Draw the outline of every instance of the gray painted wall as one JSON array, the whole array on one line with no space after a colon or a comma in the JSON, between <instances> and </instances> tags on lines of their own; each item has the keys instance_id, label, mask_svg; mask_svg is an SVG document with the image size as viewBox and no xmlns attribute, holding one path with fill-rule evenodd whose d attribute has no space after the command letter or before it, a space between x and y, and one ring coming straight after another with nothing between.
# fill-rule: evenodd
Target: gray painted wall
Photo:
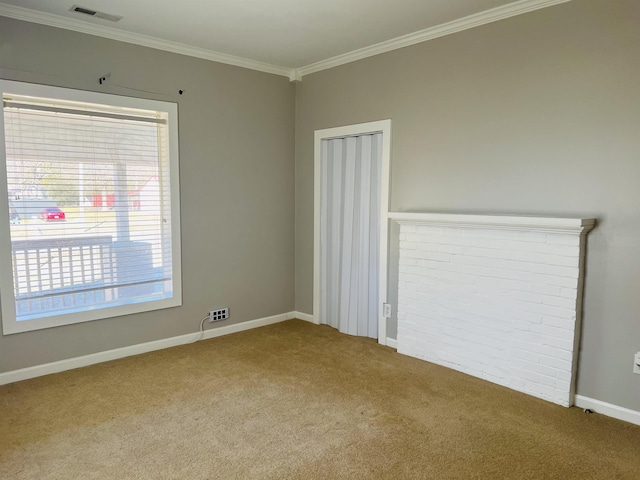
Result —
<instances>
[{"instance_id":1,"label":"gray painted wall","mask_svg":"<svg viewBox=\"0 0 640 480\"><path fill-rule=\"evenodd\" d=\"M640 377L631 374L632 353L640 349L640 302L636 299L640 276L640 257L636 253L640 231L640 115L639 8L636 0L574 0L568 3L484 26L305 77L297 87L281 77L0 17L0 77L10 79L178 102L180 121L181 186L184 306L178 308L0 337L0 372L193 332L208 309L229 305L234 323L294 310L312 313L313 215L313 130L387 118L393 119L391 204L392 210L560 215L598 217L598 227L589 235L587 271L578 393L640 411ZM99 87L97 78L110 71L111 80ZM392 321L388 330L393 338L396 326ZM398 247L391 239L392 260Z\"/></svg>"},{"instance_id":2,"label":"gray painted wall","mask_svg":"<svg viewBox=\"0 0 640 480\"><path fill-rule=\"evenodd\" d=\"M0 337L0 372L11 370L197 331L202 317L212 308L230 307L231 318L225 325L292 311L294 306L294 113L295 87L286 78L72 32L0 17L0 78L178 102L179 107L180 172L182 231L183 307ZM107 85L100 86L97 78L111 72ZM184 95L178 96L178 89L185 89Z\"/></svg>"},{"instance_id":3,"label":"gray painted wall","mask_svg":"<svg viewBox=\"0 0 640 480\"><path fill-rule=\"evenodd\" d=\"M633 353L640 350L640 254L640 27L640 6L636 0L576 0L307 76L297 87L296 108L296 310L312 313L313 253L313 132L317 129L392 118L391 209L397 211L533 214L556 216L596 217L599 225L589 234L582 340L576 393L640 411L640 376L632 374ZM392 337L396 327L392 321L388 328Z\"/></svg>"}]
</instances>

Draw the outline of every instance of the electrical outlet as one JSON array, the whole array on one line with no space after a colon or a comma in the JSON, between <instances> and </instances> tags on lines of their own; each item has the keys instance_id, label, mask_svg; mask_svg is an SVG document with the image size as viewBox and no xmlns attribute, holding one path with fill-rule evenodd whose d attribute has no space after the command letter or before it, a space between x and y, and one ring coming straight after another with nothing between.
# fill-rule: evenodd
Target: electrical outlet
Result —
<instances>
[{"instance_id":1,"label":"electrical outlet","mask_svg":"<svg viewBox=\"0 0 640 480\"><path fill-rule=\"evenodd\" d=\"M636 374L640 374L640 352L637 352L634 356L634 362L633 373Z\"/></svg>"},{"instance_id":2,"label":"electrical outlet","mask_svg":"<svg viewBox=\"0 0 640 480\"><path fill-rule=\"evenodd\" d=\"M383 306L383 317L387 318L391 318L392 314L392 308L390 304L384 303Z\"/></svg>"},{"instance_id":3,"label":"electrical outlet","mask_svg":"<svg viewBox=\"0 0 640 480\"><path fill-rule=\"evenodd\" d=\"M226 308L222 308L214 310L210 310L209 313L209 322L215 322L225 320L229 318L229 308L224 307Z\"/></svg>"}]
</instances>

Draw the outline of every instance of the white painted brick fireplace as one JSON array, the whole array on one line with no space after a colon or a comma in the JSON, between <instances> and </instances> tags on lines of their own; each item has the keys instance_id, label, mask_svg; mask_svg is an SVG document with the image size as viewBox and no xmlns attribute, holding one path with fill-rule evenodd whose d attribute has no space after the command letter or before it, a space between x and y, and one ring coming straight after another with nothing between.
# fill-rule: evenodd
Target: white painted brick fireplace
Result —
<instances>
[{"instance_id":1,"label":"white painted brick fireplace","mask_svg":"<svg viewBox=\"0 0 640 480\"><path fill-rule=\"evenodd\" d=\"M400 224L397 352L451 368L565 406L572 406L579 339L586 233L595 225L592 219L410 213L392 213L388 216Z\"/></svg>"}]
</instances>

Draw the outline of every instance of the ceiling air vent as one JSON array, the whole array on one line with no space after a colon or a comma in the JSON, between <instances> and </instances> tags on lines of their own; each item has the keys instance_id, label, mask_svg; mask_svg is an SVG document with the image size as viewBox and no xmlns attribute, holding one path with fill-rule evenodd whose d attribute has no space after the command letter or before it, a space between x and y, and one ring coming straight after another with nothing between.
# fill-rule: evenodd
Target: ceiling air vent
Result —
<instances>
[{"instance_id":1,"label":"ceiling air vent","mask_svg":"<svg viewBox=\"0 0 640 480\"><path fill-rule=\"evenodd\" d=\"M122 16L113 15L103 12L97 11L84 7L76 5L72 5L69 11L87 15L98 18L114 22L117 22L123 18Z\"/></svg>"}]
</instances>

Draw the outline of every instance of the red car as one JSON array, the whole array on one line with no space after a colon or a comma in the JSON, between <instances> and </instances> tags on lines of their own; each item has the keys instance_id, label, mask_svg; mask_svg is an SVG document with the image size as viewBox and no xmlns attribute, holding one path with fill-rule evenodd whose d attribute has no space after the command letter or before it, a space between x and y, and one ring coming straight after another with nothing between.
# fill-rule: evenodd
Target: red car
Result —
<instances>
[{"instance_id":1,"label":"red car","mask_svg":"<svg viewBox=\"0 0 640 480\"><path fill-rule=\"evenodd\" d=\"M56 207L48 207L42 210L40 214L40 218L45 221L50 221L65 220L66 217L64 212L60 208Z\"/></svg>"}]
</instances>

